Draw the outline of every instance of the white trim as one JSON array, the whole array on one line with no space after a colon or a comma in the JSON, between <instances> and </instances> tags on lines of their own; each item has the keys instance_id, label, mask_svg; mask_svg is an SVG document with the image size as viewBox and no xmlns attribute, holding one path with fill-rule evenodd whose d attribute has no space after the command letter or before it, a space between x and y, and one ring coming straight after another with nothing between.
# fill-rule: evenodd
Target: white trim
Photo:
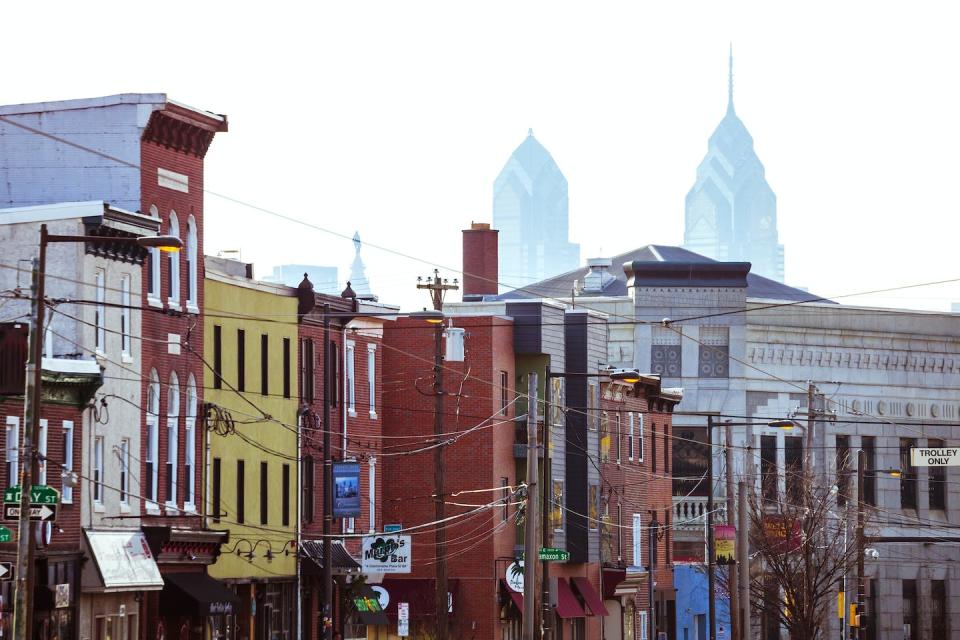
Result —
<instances>
[{"instance_id":1,"label":"white trim","mask_svg":"<svg viewBox=\"0 0 960 640\"><path fill-rule=\"evenodd\" d=\"M91 457L91 481L93 485L93 501L95 509L99 505L102 511L104 504L104 491L105 487L104 476L104 436L94 436L93 449Z\"/></svg>"},{"instance_id":2,"label":"white trim","mask_svg":"<svg viewBox=\"0 0 960 640\"><path fill-rule=\"evenodd\" d=\"M132 307L131 278L130 274L121 274L121 304L120 313L121 335L121 355L132 360Z\"/></svg>"},{"instance_id":3,"label":"white trim","mask_svg":"<svg viewBox=\"0 0 960 640\"><path fill-rule=\"evenodd\" d=\"M373 534L376 530L376 456L371 456L368 461L369 473L368 503L369 505L369 533Z\"/></svg>"},{"instance_id":4,"label":"white trim","mask_svg":"<svg viewBox=\"0 0 960 640\"><path fill-rule=\"evenodd\" d=\"M348 411L350 417L356 417L356 393L355 342L350 340L346 340L344 352L346 365L344 373L346 378L345 401Z\"/></svg>"},{"instance_id":5,"label":"white trim","mask_svg":"<svg viewBox=\"0 0 960 640\"><path fill-rule=\"evenodd\" d=\"M642 535L643 531L642 524L642 515L635 512L632 516L632 547L631 566L636 567L642 567Z\"/></svg>"},{"instance_id":6,"label":"white trim","mask_svg":"<svg viewBox=\"0 0 960 640\"><path fill-rule=\"evenodd\" d=\"M43 485L47 485L47 473L48 469L47 462L44 458L47 454L48 448L48 427L49 423L47 419L40 418L39 422L38 447L37 452L40 456L38 460L38 471L37 484Z\"/></svg>"},{"instance_id":7,"label":"white trim","mask_svg":"<svg viewBox=\"0 0 960 640\"><path fill-rule=\"evenodd\" d=\"M644 462L644 448L645 444L644 433L645 413L638 413L639 420L638 425L638 432L639 436L638 441L638 462Z\"/></svg>"},{"instance_id":8,"label":"white trim","mask_svg":"<svg viewBox=\"0 0 960 640\"><path fill-rule=\"evenodd\" d=\"M376 344L367 343L368 389L369 415L370 419L377 419L376 406Z\"/></svg>"},{"instance_id":9,"label":"white trim","mask_svg":"<svg viewBox=\"0 0 960 640\"><path fill-rule=\"evenodd\" d=\"M74 422L69 420L64 420L62 424L62 429L64 437L64 462L61 473L62 484L61 499L64 504L73 504L73 487L67 485L68 479L73 470Z\"/></svg>"},{"instance_id":10,"label":"white trim","mask_svg":"<svg viewBox=\"0 0 960 640\"><path fill-rule=\"evenodd\" d=\"M19 416L7 416L6 421L6 441L4 458L8 466L9 471L7 481L9 487L19 483L19 432L20 420Z\"/></svg>"}]
</instances>

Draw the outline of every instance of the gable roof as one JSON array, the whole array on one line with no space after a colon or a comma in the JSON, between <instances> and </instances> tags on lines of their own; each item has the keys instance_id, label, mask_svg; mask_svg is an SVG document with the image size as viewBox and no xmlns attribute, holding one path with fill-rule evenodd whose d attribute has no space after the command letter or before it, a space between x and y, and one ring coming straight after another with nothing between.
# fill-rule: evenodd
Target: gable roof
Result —
<instances>
[{"instance_id":1,"label":"gable roof","mask_svg":"<svg viewBox=\"0 0 960 640\"><path fill-rule=\"evenodd\" d=\"M635 262L718 262L712 259L680 247L667 245L647 245L612 257L610 272L616 278L605 285L602 293L583 294L584 297L607 296L627 296L627 277L623 265ZM587 265L579 268L498 296L503 300L534 298L570 298L576 280L582 282L589 270ZM810 293L749 272L747 276L747 289L746 294L748 298L793 301L820 300L817 296Z\"/></svg>"}]
</instances>

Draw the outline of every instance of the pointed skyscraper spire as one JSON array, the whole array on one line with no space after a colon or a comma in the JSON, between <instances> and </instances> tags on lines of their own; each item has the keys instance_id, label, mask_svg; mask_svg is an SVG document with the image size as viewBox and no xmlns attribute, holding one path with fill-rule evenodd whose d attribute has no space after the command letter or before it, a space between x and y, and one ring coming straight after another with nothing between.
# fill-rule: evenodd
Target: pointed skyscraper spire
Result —
<instances>
[{"instance_id":1,"label":"pointed skyscraper spire","mask_svg":"<svg viewBox=\"0 0 960 640\"><path fill-rule=\"evenodd\" d=\"M733 98L733 64L732 41L729 46L729 57L728 80L728 113L734 113Z\"/></svg>"},{"instance_id":2,"label":"pointed skyscraper spire","mask_svg":"<svg viewBox=\"0 0 960 640\"><path fill-rule=\"evenodd\" d=\"M355 232L353 239L355 251L355 256L351 266L348 288L352 288L358 298L365 299L374 298L370 288L369 281L365 273L365 267L360 255L361 249L361 240L358 232Z\"/></svg>"}]
</instances>

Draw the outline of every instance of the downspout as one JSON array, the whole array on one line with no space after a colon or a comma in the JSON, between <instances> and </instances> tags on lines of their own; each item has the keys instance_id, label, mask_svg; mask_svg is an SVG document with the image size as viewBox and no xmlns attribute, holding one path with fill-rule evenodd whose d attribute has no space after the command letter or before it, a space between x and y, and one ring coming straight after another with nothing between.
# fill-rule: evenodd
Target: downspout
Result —
<instances>
[{"instance_id":1,"label":"downspout","mask_svg":"<svg viewBox=\"0 0 960 640\"><path fill-rule=\"evenodd\" d=\"M295 542L296 546L295 561L296 589L296 639L302 638L302 581L300 561L300 554L302 539L301 521L302 515L302 502L303 494L301 436L304 421L311 414L308 409L301 409L298 414L296 437L296 454L297 458L296 473L297 501L295 532ZM301 389L304 383L300 381Z\"/></svg>"}]
</instances>

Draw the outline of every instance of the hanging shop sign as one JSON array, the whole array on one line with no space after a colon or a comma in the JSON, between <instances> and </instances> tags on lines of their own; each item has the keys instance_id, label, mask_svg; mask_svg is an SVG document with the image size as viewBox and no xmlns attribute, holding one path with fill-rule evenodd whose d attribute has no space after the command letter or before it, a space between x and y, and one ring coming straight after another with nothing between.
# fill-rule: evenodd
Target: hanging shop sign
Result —
<instances>
[{"instance_id":1,"label":"hanging shop sign","mask_svg":"<svg viewBox=\"0 0 960 640\"><path fill-rule=\"evenodd\" d=\"M411 573L411 537L407 535L378 535L364 537L362 545L361 570L365 573Z\"/></svg>"},{"instance_id":2,"label":"hanging shop sign","mask_svg":"<svg viewBox=\"0 0 960 640\"><path fill-rule=\"evenodd\" d=\"M714 534L715 564L720 565L728 565L735 564L735 553L736 531L734 526L730 525L714 525Z\"/></svg>"},{"instance_id":3,"label":"hanging shop sign","mask_svg":"<svg viewBox=\"0 0 960 640\"><path fill-rule=\"evenodd\" d=\"M339 462L333 464L333 483L333 517L342 518L359 517L361 513L360 486L360 464L356 462Z\"/></svg>"},{"instance_id":4,"label":"hanging shop sign","mask_svg":"<svg viewBox=\"0 0 960 640\"><path fill-rule=\"evenodd\" d=\"M524 560L518 560L507 566L504 578L507 585L511 590L522 594L524 590Z\"/></svg>"}]
</instances>

